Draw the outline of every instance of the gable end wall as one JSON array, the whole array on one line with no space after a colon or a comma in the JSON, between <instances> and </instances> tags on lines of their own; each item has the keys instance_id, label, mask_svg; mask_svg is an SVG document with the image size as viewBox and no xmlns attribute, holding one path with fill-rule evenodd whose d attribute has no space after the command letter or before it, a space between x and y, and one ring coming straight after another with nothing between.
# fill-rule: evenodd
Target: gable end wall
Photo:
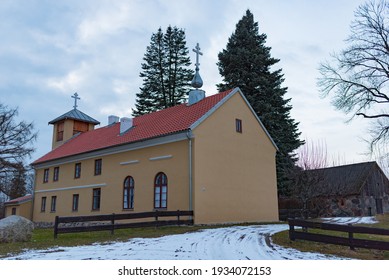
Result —
<instances>
[{"instance_id":1,"label":"gable end wall","mask_svg":"<svg viewBox=\"0 0 389 280\"><path fill-rule=\"evenodd\" d=\"M194 152L193 184L195 220L196 224L257 222L270 221L278 221L278 209L275 160L276 148L240 94L237 92L212 114L193 130L194 138ZM242 120L242 133L236 132L235 122L236 118Z\"/></svg>"}]
</instances>

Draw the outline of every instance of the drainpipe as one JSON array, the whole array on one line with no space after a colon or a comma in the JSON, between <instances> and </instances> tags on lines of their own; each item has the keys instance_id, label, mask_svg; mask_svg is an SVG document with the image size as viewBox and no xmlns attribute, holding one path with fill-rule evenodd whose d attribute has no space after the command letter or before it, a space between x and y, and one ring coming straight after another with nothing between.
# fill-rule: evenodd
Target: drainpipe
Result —
<instances>
[{"instance_id":1,"label":"drainpipe","mask_svg":"<svg viewBox=\"0 0 389 280\"><path fill-rule=\"evenodd\" d=\"M34 214L35 198L35 191L37 179L37 171L35 167L33 167L34 171L34 179L32 191L32 208L30 214L31 215L30 219L33 223Z\"/></svg>"},{"instance_id":2,"label":"drainpipe","mask_svg":"<svg viewBox=\"0 0 389 280\"><path fill-rule=\"evenodd\" d=\"M192 138L193 136L191 131L190 128L186 134L186 135L188 139L189 153L189 158L188 162L189 170L189 210L192 211L193 209L193 204L192 199L193 201L192 194L192 155Z\"/></svg>"}]
</instances>

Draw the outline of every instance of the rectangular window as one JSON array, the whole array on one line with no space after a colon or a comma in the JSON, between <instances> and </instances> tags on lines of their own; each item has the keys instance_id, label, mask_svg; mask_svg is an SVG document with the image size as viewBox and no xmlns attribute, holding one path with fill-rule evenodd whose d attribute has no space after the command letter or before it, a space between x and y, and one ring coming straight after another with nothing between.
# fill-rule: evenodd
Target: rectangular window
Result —
<instances>
[{"instance_id":1,"label":"rectangular window","mask_svg":"<svg viewBox=\"0 0 389 280\"><path fill-rule=\"evenodd\" d=\"M53 180L54 181L58 181L59 177L59 167L54 167Z\"/></svg>"},{"instance_id":2,"label":"rectangular window","mask_svg":"<svg viewBox=\"0 0 389 280\"><path fill-rule=\"evenodd\" d=\"M95 189L93 189L93 197L92 206L92 210L100 210L100 205L101 193L101 189L99 188Z\"/></svg>"},{"instance_id":3,"label":"rectangular window","mask_svg":"<svg viewBox=\"0 0 389 280\"><path fill-rule=\"evenodd\" d=\"M46 208L46 197L42 197L41 202L41 212L45 212Z\"/></svg>"},{"instance_id":4,"label":"rectangular window","mask_svg":"<svg viewBox=\"0 0 389 280\"><path fill-rule=\"evenodd\" d=\"M242 133L242 120L238 119L236 119L236 132L241 133Z\"/></svg>"},{"instance_id":5,"label":"rectangular window","mask_svg":"<svg viewBox=\"0 0 389 280\"><path fill-rule=\"evenodd\" d=\"M88 125L89 127L88 123L83 122L79 121L74 121L73 130L73 135L78 134L76 133L84 132L88 131Z\"/></svg>"},{"instance_id":6,"label":"rectangular window","mask_svg":"<svg viewBox=\"0 0 389 280\"><path fill-rule=\"evenodd\" d=\"M96 161L95 159L95 164L94 175L101 175L102 169L102 159L97 159Z\"/></svg>"},{"instance_id":7,"label":"rectangular window","mask_svg":"<svg viewBox=\"0 0 389 280\"><path fill-rule=\"evenodd\" d=\"M63 140L64 128L64 122L61 122L57 124L57 130L56 141L61 141Z\"/></svg>"},{"instance_id":8,"label":"rectangular window","mask_svg":"<svg viewBox=\"0 0 389 280\"><path fill-rule=\"evenodd\" d=\"M49 169L44 169L43 183L47 183L49 179Z\"/></svg>"},{"instance_id":9,"label":"rectangular window","mask_svg":"<svg viewBox=\"0 0 389 280\"><path fill-rule=\"evenodd\" d=\"M52 196L51 199L51 212L55 212L56 210L56 204L57 196Z\"/></svg>"},{"instance_id":10,"label":"rectangular window","mask_svg":"<svg viewBox=\"0 0 389 280\"><path fill-rule=\"evenodd\" d=\"M75 172L74 177L76 178L80 178L81 176L81 163L76 163L75 166Z\"/></svg>"},{"instance_id":11,"label":"rectangular window","mask_svg":"<svg viewBox=\"0 0 389 280\"><path fill-rule=\"evenodd\" d=\"M79 194L73 194L72 207L72 211L78 211L79 199Z\"/></svg>"}]
</instances>

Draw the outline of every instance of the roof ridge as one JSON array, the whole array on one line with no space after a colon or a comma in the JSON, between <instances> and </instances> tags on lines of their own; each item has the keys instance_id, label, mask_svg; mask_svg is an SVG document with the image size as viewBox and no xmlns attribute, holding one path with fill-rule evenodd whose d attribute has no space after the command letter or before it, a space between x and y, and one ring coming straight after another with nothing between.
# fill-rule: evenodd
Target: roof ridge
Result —
<instances>
[{"instance_id":1,"label":"roof ridge","mask_svg":"<svg viewBox=\"0 0 389 280\"><path fill-rule=\"evenodd\" d=\"M182 132L191 128L191 125L201 118L221 101L229 95L235 89L231 89L219 93L208 96L196 103L189 106L185 103L153 112L133 118L133 128L125 133L121 134L118 133L118 127L120 123L113 125L106 125L90 131L82 133L76 137L72 138L68 141L57 148L47 153L33 162L33 164L37 164L57 159L103 149L116 146L133 143L159 137L170 135L174 133Z\"/></svg>"},{"instance_id":2,"label":"roof ridge","mask_svg":"<svg viewBox=\"0 0 389 280\"><path fill-rule=\"evenodd\" d=\"M64 119L72 119L79 120L94 124L100 124L100 122L95 119L91 117L85 113L75 108L73 108L73 109L63 114L49 122L49 124L53 124Z\"/></svg>"},{"instance_id":3,"label":"roof ridge","mask_svg":"<svg viewBox=\"0 0 389 280\"><path fill-rule=\"evenodd\" d=\"M366 161L368 162L363 162L347 164L342 165L332 166L320 168L314 169L315 170L333 169L338 168L342 168L349 167L354 165L358 165L371 164L378 163L375 161Z\"/></svg>"}]
</instances>

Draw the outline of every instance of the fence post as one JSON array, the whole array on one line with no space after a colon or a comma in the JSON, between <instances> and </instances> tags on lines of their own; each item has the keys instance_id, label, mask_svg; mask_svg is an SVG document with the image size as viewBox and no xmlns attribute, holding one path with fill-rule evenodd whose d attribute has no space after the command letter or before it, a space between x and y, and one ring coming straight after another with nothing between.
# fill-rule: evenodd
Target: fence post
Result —
<instances>
[{"instance_id":1,"label":"fence post","mask_svg":"<svg viewBox=\"0 0 389 280\"><path fill-rule=\"evenodd\" d=\"M55 217L54 232L54 239L58 238L57 237L58 232L59 216L57 216Z\"/></svg>"},{"instance_id":2,"label":"fence post","mask_svg":"<svg viewBox=\"0 0 389 280\"><path fill-rule=\"evenodd\" d=\"M180 222L180 210L177 210L177 223L179 226Z\"/></svg>"},{"instance_id":3,"label":"fence post","mask_svg":"<svg viewBox=\"0 0 389 280\"><path fill-rule=\"evenodd\" d=\"M295 240L294 228L294 224L292 219L288 219L289 227L289 239L293 241Z\"/></svg>"},{"instance_id":4,"label":"fence post","mask_svg":"<svg viewBox=\"0 0 389 280\"><path fill-rule=\"evenodd\" d=\"M115 234L114 233L115 219L115 213L112 213L111 222L111 235Z\"/></svg>"},{"instance_id":5,"label":"fence post","mask_svg":"<svg viewBox=\"0 0 389 280\"><path fill-rule=\"evenodd\" d=\"M155 211L155 215L156 229L159 225L158 216L158 210Z\"/></svg>"},{"instance_id":6,"label":"fence post","mask_svg":"<svg viewBox=\"0 0 389 280\"><path fill-rule=\"evenodd\" d=\"M352 229L351 230L352 226L352 225L351 223L347 225L351 228L350 229L348 232L349 244L349 246L351 250L355 250L355 247L353 245L353 232L351 231Z\"/></svg>"}]
</instances>

